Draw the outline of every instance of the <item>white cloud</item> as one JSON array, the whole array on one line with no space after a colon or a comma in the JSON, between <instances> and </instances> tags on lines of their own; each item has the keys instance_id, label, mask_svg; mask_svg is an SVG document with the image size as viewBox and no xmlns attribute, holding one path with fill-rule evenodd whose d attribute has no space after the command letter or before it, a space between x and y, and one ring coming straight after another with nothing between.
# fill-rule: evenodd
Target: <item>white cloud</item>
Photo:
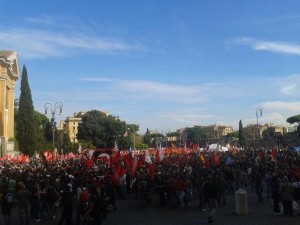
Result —
<instances>
[{"instance_id":1,"label":"white cloud","mask_svg":"<svg viewBox=\"0 0 300 225\"><path fill-rule=\"evenodd\" d=\"M160 116L163 118L167 119L174 122L190 125L197 125L201 124L210 123L212 118L213 118L213 115L203 113L203 111L197 110L175 110L177 111L163 112L162 112Z\"/></svg>"},{"instance_id":2,"label":"white cloud","mask_svg":"<svg viewBox=\"0 0 300 225\"><path fill-rule=\"evenodd\" d=\"M59 33L33 29L21 29L17 28L11 29L6 29L2 28L0 32L0 42L1 46L10 49L17 49L20 56L27 58L64 57L72 55L75 53L86 51L96 54L113 54L131 51L144 51L146 48L140 44L130 43L123 41L111 39L106 39L101 37L77 34Z\"/></svg>"},{"instance_id":3,"label":"white cloud","mask_svg":"<svg viewBox=\"0 0 300 225\"><path fill-rule=\"evenodd\" d=\"M39 17L31 17L25 18L25 21L27 21L31 23L37 24L48 25L54 25L55 23L52 17L51 17L47 15L42 15Z\"/></svg>"},{"instance_id":4,"label":"white cloud","mask_svg":"<svg viewBox=\"0 0 300 225\"><path fill-rule=\"evenodd\" d=\"M285 125L287 118L300 112L300 101L291 101L291 95L284 99L285 95L280 94L280 88L283 82L290 83L294 82L300 77L295 75L280 77L258 78L258 82L253 85L253 79L250 83L247 79L242 79L220 83L205 83L199 84L183 85L147 80L134 80L116 79L112 77L86 77L78 78L81 84L74 93L56 90L55 93L32 93L39 100L41 96L45 96L49 99L63 99L67 102L80 105L80 108L88 108L92 109L96 108L100 105L112 113L118 112L120 117L125 118L135 115L143 125L152 128L158 128L162 126L168 127L175 130L187 126L216 124L232 126L237 129L239 119L242 119L244 125L252 124L256 123L255 110L256 105L261 105L263 108L263 116L259 118L259 124L271 123ZM236 86L240 88L239 93L249 93L249 96L236 94L236 96L231 95L227 96L227 92L232 92ZM143 119L141 115L147 115L147 119ZM272 101L263 101L266 99L272 99ZM138 108L138 114L132 113L137 111ZM223 111L224 104L226 106Z\"/></svg>"},{"instance_id":5,"label":"white cloud","mask_svg":"<svg viewBox=\"0 0 300 225\"><path fill-rule=\"evenodd\" d=\"M78 79L82 81L97 82L113 82L113 80L109 78L93 77L85 77Z\"/></svg>"},{"instance_id":6,"label":"white cloud","mask_svg":"<svg viewBox=\"0 0 300 225\"><path fill-rule=\"evenodd\" d=\"M300 75L298 74L293 74L293 75L282 77L282 79L278 79L279 88L280 94L284 94L285 95L298 97L300 93L300 88L299 90L300 82Z\"/></svg>"},{"instance_id":7,"label":"white cloud","mask_svg":"<svg viewBox=\"0 0 300 225\"><path fill-rule=\"evenodd\" d=\"M257 102L263 101L267 96L272 95L274 100L284 97L283 93L296 98L298 92L296 87L300 84L298 75L290 75L292 76L270 77L259 77L255 78L235 79L217 83L207 83L184 85L147 80L134 80L116 79L104 77L84 77L79 79L82 81L90 82L94 83L88 87L93 88L100 90L104 88L95 83L105 83L105 88L106 94L124 99L129 99L135 102L141 100L141 101L150 100L154 101L158 103L169 102L187 104L207 103L211 101L222 98L224 103L228 100L234 101L233 103L239 99L258 97Z\"/></svg>"},{"instance_id":8,"label":"white cloud","mask_svg":"<svg viewBox=\"0 0 300 225\"><path fill-rule=\"evenodd\" d=\"M289 85L288 85L281 87L280 92L284 94L290 94L296 89L297 85L293 84Z\"/></svg>"},{"instance_id":9,"label":"white cloud","mask_svg":"<svg viewBox=\"0 0 300 225\"><path fill-rule=\"evenodd\" d=\"M239 38L235 40L235 43L251 46L253 50L260 51L266 51L278 53L296 55L300 55L300 45L296 44L280 42L276 42L264 41L259 40L246 37L242 37L244 38Z\"/></svg>"},{"instance_id":10,"label":"white cloud","mask_svg":"<svg viewBox=\"0 0 300 225\"><path fill-rule=\"evenodd\" d=\"M272 110L285 110L287 112L300 112L300 102L290 102L274 101L270 101L262 104L265 110L265 108Z\"/></svg>"},{"instance_id":11,"label":"white cloud","mask_svg":"<svg viewBox=\"0 0 300 225\"><path fill-rule=\"evenodd\" d=\"M203 102L208 100L207 90L215 84L206 84L199 86L188 86L173 84L152 81L146 80L121 80L116 79L114 80L106 78L87 77L79 79L83 81L97 82L110 81L112 87L111 92L115 93L119 93L120 97L127 97L131 98L135 100L142 99L150 99L154 101L160 102L164 101L169 102L177 102L185 104L189 104Z\"/></svg>"}]
</instances>

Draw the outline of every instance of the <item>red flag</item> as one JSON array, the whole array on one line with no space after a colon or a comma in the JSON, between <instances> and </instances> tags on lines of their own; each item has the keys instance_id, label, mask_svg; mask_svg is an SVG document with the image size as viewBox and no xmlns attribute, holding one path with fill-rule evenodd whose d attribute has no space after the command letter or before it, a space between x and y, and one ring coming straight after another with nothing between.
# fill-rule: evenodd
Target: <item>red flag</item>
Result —
<instances>
[{"instance_id":1,"label":"red flag","mask_svg":"<svg viewBox=\"0 0 300 225\"><path fill-rule=\"evenodd\" d=\"M198 144L196 143L194 143L192 148L194 149L192 150L197 150L198 148Z\"/></svg>"},{"instance_id":2,"label":"red flag","mask_svg":"<svg viewBox=\"0 0 300 225\"><path fill-rule=\"evenodd\" d=\"M132 161L132 156L130 152L129 154L128 154L124 156L123 155L123 160L127 168L130 168L131 167L133 162Z\"/></svg>"},{"instance_id":3,"label":"red flag","mask_svg":"<svg viewBox=\"0 0 300 225\"><path fill-rule=\"evenodd\" d=\"M55 158L54 157L53 153L48 150L43 153L46 158L46 161L51 161Z\"/></svg>"},{"instance_id":4,"label":"red flag","mask_svg":"<svg viewBox=\"0 0 300 225\"><path fill-rule=\"evenodd\" d=\"M154 178L155 168L155 164L153 163L149 163L148 166L148 174L152 180Z\"/></svg>"},{"instance_id":5,"label":"red flag","mask_svg":"<svg viewBox=\"0 0 300 225\"><path fill-rule=\"evenodd\" d=\"M277 158L277 154L278 154L276 149L272 149L271 155L272 159L276 159Z\"/></svg>"},{"instance_id":6,"label":"red flag","mask_svg":"<svg viewBox=\"0 0 300 225\"><path fill-rule=\"evenodd\" d=\"M121 155L119 150L116 150L114 153L113 157L111 157L111 164L113 164L121 159Z\"/></svg>"},{"instance_id":7,"label":"red flag","mask_svg":"<svg viewBox=\"0 0 300 225\"><path fill-rule=\"evenodd\" d=\"M119 175L121 172L121 167L120 163L117 163L117 164L114 169L114 175L117 180L119 180Z\"/></svg>"},{"instance_id":8,"label":"red flag","mask_svg":"<svg viewBox=\"0 0 300 225\"><path fill-rule=\"evenodd\" d=\"M157 162L161 162L160 155L159 154L159 150L156 150L155 157L155 158Z\"/></svg>"},{"instance_id":9,"label":"red flag","mask_svg":"<svg viewBox=\"0 0 300 225\"><path fill-rule=\"evenodd\" d=\"M204 168L207 170L211 169L210 168L210 164L209 160L206 160L204 164Z\"/></svg>"},{"instance_id":10,"label":"red flag","mask_svg":"<svg viewBox=\"0 0 300 225\"><path fill-rule=\"evenodd\" d=\"M131 174L133 178L135 176L136 170L138 166L138 164L137 157L135 156L133 161L131 173L133 174Z\"/></svg>"},{"instance_id":11,"label":"red flag","mask_svg":"<svg viewBox=\"0 0 300 225\"><path fill-rule=\"evenodd\" d=\"M140 158L138 166L141 167L139 166L144 166L145 162L145 153L141 155L140 154Z\"/></svg>"},{"instance_id":12,"label":"red flag","mask_svg":"<svg viewBox=\"0 0 300 225\"><path fill-rule=\"evenodd\" d=\"M120 177L124 175L127 171L127 168L121 166L120 170L118 172L118 176Z\"/></svg>"},{"instance_id":13,"label":"red flag","mask_svg":"<svg viewBox=\"0 0 300 225\"><path fill-rule=\"evenodd\" d=\"M88 168L92 168L94 165L94 164L93 160L88 159L84 161L84 165Z\"/></svg>"},{"instance_id":14,"label":"red flag","mask_svg":"<svg viewBox=\"0 0 300 225\"><path fill-rule=\"evenodd\" d=\"M221 155L217 153L217 154L213 156L213 162L215 166L219 166L220 161L221 157Z\"/></svg>"}]
</instances>

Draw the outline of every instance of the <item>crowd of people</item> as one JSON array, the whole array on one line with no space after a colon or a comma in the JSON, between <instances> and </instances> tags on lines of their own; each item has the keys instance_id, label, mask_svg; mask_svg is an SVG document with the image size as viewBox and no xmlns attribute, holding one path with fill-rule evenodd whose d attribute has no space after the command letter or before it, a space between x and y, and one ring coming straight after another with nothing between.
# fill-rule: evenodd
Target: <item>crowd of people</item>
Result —
<instances>
[{"instance_id":1,"label":"crowd of people","mask_svg":"<svg viewBox=\"0 0 300 225\"><path fill-rule=\"evenodd\" d=\"M295 214L293 205L300 199L300 157L298 153L287 150L256 150L233 151L223 153L183 149L172 152L164 153L160 150L142 151L137 154L128 153L121 155L118 149L112 157L108 160L93 159L93 164L85 163L91 160L82 153L73 157L55 157L48 161L44 156L39 158L33 158L25 162L17 163L7 159L0 161L1 175L0 179L1 189L1 211L5 225L12 225L12 211L15 206L19 217L20 225L26 225L43 220L56 220L59 225L65 224L88 225L96 224L100 225L110 212L117 210L117 204L129 198L136 198L137 208L132 210L144 210L149 204L156 204L162 208L166 207L183 208L196 201L201 210L206 210L208 217L208 223L212 223L218 204L226 205L226 194L232 193L241 188L247 188L256 192L258 202L262 201L264 197L272 199L273 214L291 216Z\"/></svg>"}]
</instances>

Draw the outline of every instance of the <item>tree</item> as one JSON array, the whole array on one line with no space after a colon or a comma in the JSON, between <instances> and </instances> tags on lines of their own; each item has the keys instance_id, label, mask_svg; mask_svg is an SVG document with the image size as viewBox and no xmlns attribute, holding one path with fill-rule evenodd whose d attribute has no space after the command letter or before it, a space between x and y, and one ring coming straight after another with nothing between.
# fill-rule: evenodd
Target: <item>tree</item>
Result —
<instances>
[{"instance_id":1,"label":"tree","mask_svg":"<svg viewBox=\"0 0 300 225\"><path fill-rule=\"evenodd\" d=\"M135 149L140 149L139 145L140 146L144 146L140 144L142 144L142 140L140 135L136 133L139 129L139 125L135 124L126 124L127 129L126 134L128 138L125 139L123 138L122 142L124 142L124 144L123 147L131 147L132 149L137 148ZM119 144L123 144L123 143L121 143Z\"/></svg>"},{"instance_id":2,"label":"tree","mask_svg":"<svg viewBox=\"0 0 300 225\"><path fill-rule=\"evenodd\" d=\"M19 103L19 110L17 118L16 125L17 131L16 136L19 146L21 152L25 154L29 154L32 155L36 149L35 129L34 114L34 109L32 99L31 92L28 81L27 70L24 64L22 71L21 86L20 91L21 89L21 91Z\"/></svg>"},{"instance_id":3,"label":"tree","mask_svg":"<svg viewBox=\"0 0 300 225\"><path fill-rule=\"evenodd\" d=\"M238 138L238 132L234 131L236 132L228 133L226 136L226 137L231 138Z\"/></svg>"},{"instance_id":4,"label":"tree","mask_svg":"<svg viewBox=\"0 0 300 225\"><path fill-rule=\"evenodd\" d=\"M48 149L50 144L45 137L45 127L48 122L49 124L49 119L43 114L40 113L36 111L34 111L34 115L35 131L36 148L37 153L38 153L42 150Z\"/></svg>"},{"instance_id":5,"label":"tree","mask_svg":"<svg viewBox=\"0 0 300 225\"><path fill-rule=\"evenodd\" d=\"M150 133L151 132L147 133L143 136L143 142L149 146L147 147L156 147L157 142L158 140L162 140L164 137L164 135L160 133L154 133L150 134Z\"/></svg>"},{"instance_id":6,"label":"tree","mask_svg":"<svg viewBox=\"0 0 300 225\"><path fill-rule=\"evenodd\" d=\"M287 120L286 121L291 124L298 123L299 126L300 122L300 114L296 115L295 115L291 117L287 118Z\"/></svg>"},{"instance_id":7,"label":"tree","mask_svg":"<svg viewBox=\"0 0 300 225\"><path fill-rule=\"evenodd\" d=\"M43 125L44 129L44 136L47 141L47 142L51 143L53 139L53 127L50 122L49 120ZM51 149L53 147L52 145Z\"/></svg>"},{"instance_id":8,"label":"tree","mask_svg":"<svg viewBox=\"0 0 300 225\"><path fill-rule=\"evenodd\" d=\"M95 146L99 148L114 148L115 141L120 142L124 139L124 135L126 132L126 123L113 116L108 116L104 113L97 110L93 110L86 113L82 118L82 123L79 124L77 137L80 143L82 140L89 141Z\"/></svg>"},{"instance_id":9,"label":"tree","mask_svg":"<svg viewBox=\"0 0 300 225\"><path fill-rule=\"evenodd\" d=\"M300 114L293 116L288 118L287 121L287 122L291 124L298 123L297 130L297 134L299 138L300 136Z\"/></svg>"},{"instance_id":10,"label":"tree","mask_svg":"<svg viewBox=\"0 0 300 225\"><path fill-rule=\"evenodd\" d=\"M69 135L68 136L67 132L63 132L62 144L61 142L61 144L64 152L68 152L69 149L71 145L71 141ZM81 145L83 148L82 142ZM79 143L78 146L79 148ZM78 152L78 147L77 150Z\"/></svg>"},{"instance_id":11,"label":"tree","mask_svg":"<svg viewBox=\"0 0 300 225\"><path fill-rule=\"evenodd\" d=\"M244 131L243 124L242 126L242 122L240 119L239 124L239 134L238 132L239 142L240 146L244 148L247 146L247 143Z\"/></svg>"},{"instance_id":12,"label":"tree","mask_svg":"<svg viewBox=\"0 0 300 225\"><path fill-rule=\"evenodd\" d=\"M202 128L195 126L194 127L188 128L185 129L185 133L187 138L187 140L194 141L199 141L199 140L204 138L206 136L205 133Z\"/></svg>"}]
</instances>

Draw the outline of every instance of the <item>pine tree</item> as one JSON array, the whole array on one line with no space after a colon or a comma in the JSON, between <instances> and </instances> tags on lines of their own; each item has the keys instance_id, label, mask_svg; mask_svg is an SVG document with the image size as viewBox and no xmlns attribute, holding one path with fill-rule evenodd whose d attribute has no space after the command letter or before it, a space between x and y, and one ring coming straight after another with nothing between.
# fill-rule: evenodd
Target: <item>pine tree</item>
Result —
<instances>
[{"instance_id":1,"label":"pine tree","mask_svg":"<svg viewBox=\"0 0 300 225\"><path fill-rule=\"evenodd\" d=\"M16 137L19 145L19 149L22 153L31 155L34 153L36 145L35 144L35 130L34 113L34 109L32 100L31 91L29 86L26 66L24 65L22 70L21 87L20 89L21 91L19 103L19 110L17 124L17 135Z\"/></svg>"},{"instance_id":2,"label":"pine tree","mask_svg":"<svg viewBox=\"0 0 300 225\"><path fill-rule=\"evenodd\" d=\"M239 143L241 147L245 148L247 144L245 135L244 130L241 119L239 122L239 131L238 135L239 139Z\"/></svg>"}]
</instances>

